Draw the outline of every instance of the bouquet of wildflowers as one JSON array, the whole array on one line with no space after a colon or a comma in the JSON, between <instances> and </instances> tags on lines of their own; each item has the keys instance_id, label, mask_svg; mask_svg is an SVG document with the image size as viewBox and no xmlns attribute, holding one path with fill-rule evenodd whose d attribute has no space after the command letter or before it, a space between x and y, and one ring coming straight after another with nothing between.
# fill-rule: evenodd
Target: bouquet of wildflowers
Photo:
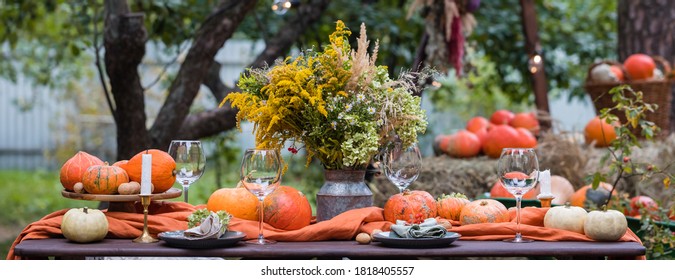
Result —
<instances>
[{"instance_id":1,"label":"bouquet of wildflowers","mask_svg":"<svg viewBox=\"0 0 675 280\"><path fill-rule=\"evenodd\" d=\"M415 77L418 73L404 73L397 80L389 77L387 67L375 65L378 47L376 42L372 55L368 53L369 42L366 36L365 25L361 25L357 50L352 50L348 38L351 34L342 21L337 21L335 32L330 35L330 45L325 46L322 51L309 50L296 57L277 61L271 68L251 69L241 76L238 85L242 92L228 94L221 105L230 100L232 106L239 109L237 116L237 125L246 120L253 123L257 148L282 149L289 140L293 143L290 149L293 153L302 148L306 150L308 163L314 158L318 158L326 169L363 169L383 146L393 139L400 141L406 146L417 141L417 134L425 132L427 124L425 111L421 109L420 98L412 94L416 88Z\"/></svg>"}]
</instances>

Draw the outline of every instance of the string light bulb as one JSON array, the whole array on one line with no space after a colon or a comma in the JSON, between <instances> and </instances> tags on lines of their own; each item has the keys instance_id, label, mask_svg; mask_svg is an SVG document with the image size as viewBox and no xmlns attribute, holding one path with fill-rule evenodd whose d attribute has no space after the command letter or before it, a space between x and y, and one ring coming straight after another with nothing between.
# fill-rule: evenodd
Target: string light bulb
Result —
<instances>
[{"instance_id":1,"label":"string light bulb","mask_svg":"<svg viewBox=\"0 0 675 280\"><path fill-rule=\"evenodd\" d=\"M274 13L278 15L283 15L287 13L288 11L293 5L290 0L274 0L273 4L271 8Z\"/></svg>"},{"instance_id":2,"label":"string light bulb","mask_svg":"<svg viewBox=\"0 0 675 280\"><path fill-rule=\"evenodd\" d=\"M530 57L528 61L528 68L531 73L534 74L541 70L541 69L543 65L543 59L541 55L537 52L531 56Z\"/></svg>"}]
</instances>

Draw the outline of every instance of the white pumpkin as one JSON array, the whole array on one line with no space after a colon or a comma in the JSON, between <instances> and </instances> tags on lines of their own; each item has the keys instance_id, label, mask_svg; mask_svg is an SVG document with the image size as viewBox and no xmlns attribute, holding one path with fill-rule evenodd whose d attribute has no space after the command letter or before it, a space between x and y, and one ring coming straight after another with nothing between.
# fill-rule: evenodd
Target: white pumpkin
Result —
<instances>
[{"instance_id":1,"label":"white pumpkin","mask_svg":"<svg viewBox=\"0 0 675 280\"><path fill-rule=\"evenodd\" d=\"M608 210L604 211L600 210L595 210L588 213L586 220L584 224L585 235L590 238L597 241L615 241L621 238L626 232L628 227L625 215L619 211L615 210Z\"/></svg>"},{"instance_id":2,"label":"white pumpkin","mask_svg":"<svg viewBox=\"0 0 675 280\"><path fill-rule=\"evenodd\" d=\"M61 231L66 238L71 241L81 243L86 243L103 240L108 232L108 222L106 216L101 210L85 208L74 208L67 211L62 220L61 227Z\"/></svg>"},{"instance_id":3,"label":"white pumpkin","mask_svg":"<svg viewBox=\"0 0 675 280\"><path fill-rule=\"evenodd\" d=\"M564 206L556 206L548 210L544 218L544 226L548 228L562 229L579 233L584 235L584 223L588 213L583 207L571 206L568 204Z\"/></svg>"},{"instance_id":4,"label":"white pumpkin","mask_svg":"<svg viewBox=\"0 0 675 280\"><path fill-rule=\"evenodd\" d=\"M564 205L565 203L569 201L570 197L574 194L575 190L571 182L564 177L556 175L551 175L551 191L554 197L552 204Z\"/></svg>"}]
</instances>

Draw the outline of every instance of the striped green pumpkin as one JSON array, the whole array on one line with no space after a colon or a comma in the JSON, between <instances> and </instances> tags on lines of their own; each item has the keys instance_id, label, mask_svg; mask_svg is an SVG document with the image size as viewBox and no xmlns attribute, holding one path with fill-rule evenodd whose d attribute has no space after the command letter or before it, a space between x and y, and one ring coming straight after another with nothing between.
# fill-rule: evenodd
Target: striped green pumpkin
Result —
<instances>
[{"instance_id":1,"label":"striped green pumpkin","mask_svg":"<svg viewBox=\"0 0 675 280\"><path fill-rule=\"evenodd\" d=\"M119 185L129 182L128 176L125 170L116 166L111 166L106 163L103 165L98 165L90 166L84 173L82 181L85 191L91 194L116 194Z\"/></svg>"}]
</instances>

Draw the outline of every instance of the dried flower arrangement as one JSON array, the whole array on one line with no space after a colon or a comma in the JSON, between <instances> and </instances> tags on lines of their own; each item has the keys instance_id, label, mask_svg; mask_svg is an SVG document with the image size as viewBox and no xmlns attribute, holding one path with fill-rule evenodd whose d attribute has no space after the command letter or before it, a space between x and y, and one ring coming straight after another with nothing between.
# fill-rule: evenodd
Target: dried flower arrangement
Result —
<instances>
[{"instance_id":1,"label":"dried flower arrangement","mask_svg":"<svg viewBox=\"0 0 675 280\"><path fill-rule=\"evenodd\" d=\"M325 46L322 51L308 50L296 57L278 61L270 68L250 69L239 79L238 86L243 92L229 94L220 105L230 100L232 106L239 109L237 116L237 126L243 121L253 122L257 148L282 149L289 140L292 144L291 152L304 148L307 153L307 164L316 156L326 169L363 169L385 144L395 136L406 146L416 142L418 134L425 132L427 123L425 110L421 109L420 98L412 94L417 89L416 80L422 81L430 72L427 68L420 73L405 72L397 79L390 78L386 66L375 65L378 48L377 41L372 54L368 53L369 42L366 35L366 25L362 24L356 50L352 50L348 39L351 34L342 21L337 21L334 33L330 35L330 45Z\"/></svg>"}]
</instances>

